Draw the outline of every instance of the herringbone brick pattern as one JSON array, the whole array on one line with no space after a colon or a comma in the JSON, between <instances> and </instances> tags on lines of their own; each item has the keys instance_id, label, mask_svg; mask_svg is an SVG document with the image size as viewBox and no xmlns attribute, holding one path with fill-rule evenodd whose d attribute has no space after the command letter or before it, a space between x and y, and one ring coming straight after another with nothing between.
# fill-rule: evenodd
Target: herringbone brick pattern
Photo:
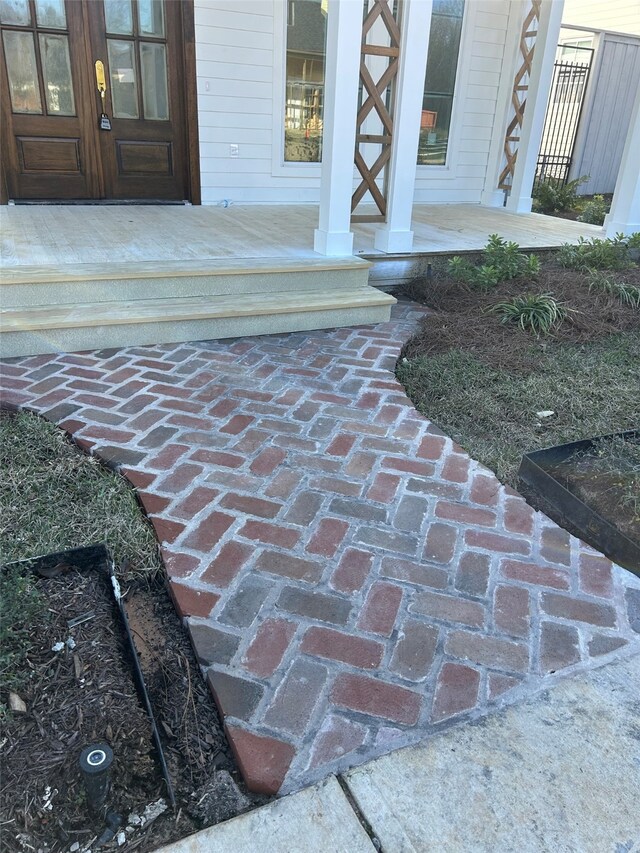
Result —
<instances>
[{"instance_id":1,"label":"herringbone brick pattern","mask_svg":"<svg viewBox=\"0 0 640 853\"><path fill-rule=\"evenodd\" d=\"M286 790L423 737L435 728L536 690L556 671L580 666L639 640L624 603L638 593L624 588L630 576L535 511L416 412L392 374L399 350L421 316L419 307L398 304L391 324L269 337L25 358L4 364L5 398L59 423L81 446L122 470L133 484L159 538L174 601L187 626L247 782L256 791Z\"/></svg>"}]
</instances>

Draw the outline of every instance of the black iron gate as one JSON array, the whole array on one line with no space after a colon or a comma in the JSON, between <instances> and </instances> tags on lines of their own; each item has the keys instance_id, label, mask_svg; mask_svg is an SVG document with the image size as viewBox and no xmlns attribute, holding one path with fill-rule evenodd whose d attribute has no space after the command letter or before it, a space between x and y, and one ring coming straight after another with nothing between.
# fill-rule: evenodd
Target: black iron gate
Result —
<instances>
[{"instance_id":1,"label":"black iron gate","mask_svg":"<svg viewBox=\"0 0 640 853\"><path fill-rule=\"evenodd\" d=\"M541 144L536 171L536 183L545 182L559 186L567 183L570 171L575 142L579 126L594 50L590 48L573 46L569 49L577 57L572 61L555 60L554 69ZM563 53L568 49L564 46L560 46Z\"/></svg>"}]
</instances>

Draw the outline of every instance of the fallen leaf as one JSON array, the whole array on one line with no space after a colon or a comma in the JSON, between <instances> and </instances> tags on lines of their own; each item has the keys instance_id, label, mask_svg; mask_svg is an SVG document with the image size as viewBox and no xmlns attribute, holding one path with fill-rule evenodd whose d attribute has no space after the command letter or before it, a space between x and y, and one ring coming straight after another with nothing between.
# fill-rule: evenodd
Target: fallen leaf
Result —
<instances>
[{"instance_id":1,"label":"fallen leaf","mask_svg":"<svg viewBox=\"0 0 640 853\"><path fill-rule=\"evenodd\" d=\"M70 571L76 567L66 562L62 561L51 567L37 567L36 570L38 575L45 578L53 578Z\"/></svg>"},{"instance_id":2,"label":"fallen leaf","mask_svg":"<svg viewBox=\"0 0 640 853\"><path fill-rule=\"evenodd\" d=\"M17 713L27 713L27 707L25 703L17 693L11 692L9 694L9 706L11 710Z\"/></svg>"}]
</instances>

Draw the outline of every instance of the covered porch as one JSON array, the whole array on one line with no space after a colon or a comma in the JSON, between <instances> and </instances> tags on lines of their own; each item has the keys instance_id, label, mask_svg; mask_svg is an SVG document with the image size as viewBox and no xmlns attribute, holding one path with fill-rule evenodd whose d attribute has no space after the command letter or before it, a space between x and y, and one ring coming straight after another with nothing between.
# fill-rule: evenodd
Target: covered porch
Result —
<instances>
[{"instance_id":1,"label":"covered porch","mask_svg":"<svg viewBox=\"0 0 640 853\"><path fill-rule=\"evenodd\" d=\"M601 227L476 205L416 205L413 216L414 246L411 253L389 254L374 248L374 224L354 224L354 255L328 258L314 251L313 229L319 218L316 205L233 205L229 207L155 206L15 205L2 209L2 357L55 352L243 336L385 322L395 298L379 288L417 271L427 255L480 249L494 232L527 248L553 247L585 237L602 235Z\"/></svg>"},{"instance_id":2,"label":"covered porch","mask_svg":"<svg viewBox=\"0 0 640 853\"><path fill-rule=\"evenodd\" d=\"M7 274L15 267L44 265L50 267L72 264L139 263L154 261L184 261L234 259L284 259L320 258L313 245L313 231L318 221L318 205L233 205L229 207L153 206L18 205L1 208L3 265ZM523 249L555 247L585 237L604 237L602 227L531 213L514 213L504 209L465 204L447 205L414 205L412 227L415 236L411 254L432 254L478 250L486 244L488 235L494 233L518 243ZM374 246L375 224L353 223L354 254L367 259L385 255Z\"/></svg>"}]
</instances>

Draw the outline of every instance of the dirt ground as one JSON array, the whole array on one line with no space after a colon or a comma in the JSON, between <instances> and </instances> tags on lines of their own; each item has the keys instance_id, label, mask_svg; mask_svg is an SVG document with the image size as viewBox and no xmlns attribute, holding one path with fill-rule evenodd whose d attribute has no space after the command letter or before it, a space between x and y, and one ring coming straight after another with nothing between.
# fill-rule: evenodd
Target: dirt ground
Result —
<instances>
[{"instance_id":1,"label":"dirt ground","mask_svg":"<svg viewBox=\"0 0 640 853\"><path fill-rule=\"evenodd\" d=\"M123 591L130 624L156 718L177 803L174 811L169 808L166 788L152 742L150 721L137 692L124 632L104 573L69 567L54 577L38 577L36 586L44 606L28 630L33 640L17 692L26 705L26 713L5 712L1 723L2 783L0 794L3 850L61 853L79 842L81 851L94 845L106 826L105 814L91 815L77 761L83 746L106 741L115 752L108 811L120 817L115 839L105 849L149 851L263 802L243 791L212 699L202 678L188 640L161 582L138 580ZM69 621L89 616L77 626L69 628Z\"/></svg>"},{"instance_id":2,"label":"dirt ground","mask_svg":"<svg viewBox=\"0 0 640 853\"><path fill-rule=\"evenodd\" d=\"M402 356L410 359L420 355L429 355L460 349L472 354L487 365L512 371L520 371L534 368L539 358L552 345L585 343L601 339L615 333L640 329L640 312L625 305L613 296L590 290L585 275L579 271L563 268L550 257L543 259L540 275L532 280L517 279L504 282L487 291L474 290L450 277L446 272L445 262L435 269L431 280L421 279L406 287L405 295L434 309L424 320L420 332L405 345ZM570 310L564 323L549 337L536 338L515 326L501 323L500 317L489 310L497 303L524 293L550 293ZM615 272L615 277L640 288L640 266Z\"/></svg>"}]
</instances>

